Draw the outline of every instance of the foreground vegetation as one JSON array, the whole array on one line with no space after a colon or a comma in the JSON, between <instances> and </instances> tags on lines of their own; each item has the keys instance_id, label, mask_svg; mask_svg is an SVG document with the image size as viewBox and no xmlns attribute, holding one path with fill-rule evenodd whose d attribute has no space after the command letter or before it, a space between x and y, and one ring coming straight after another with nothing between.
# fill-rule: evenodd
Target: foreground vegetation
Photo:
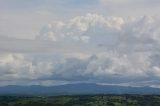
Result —
<instances>
[{"instance_id":1,"label":"foreground vegetation","mask_svg":"<svg viewBox=\"0 0 160 106\"><path fill-rule=\"evenodd\" d=\"M68 96L50 97L32 97L8 96L0 96L0 106L160 106L160 96L150 95L146 96L138 95L96 95L92 96L87 95L85 96Z\"/></svg>"}]
</instances>

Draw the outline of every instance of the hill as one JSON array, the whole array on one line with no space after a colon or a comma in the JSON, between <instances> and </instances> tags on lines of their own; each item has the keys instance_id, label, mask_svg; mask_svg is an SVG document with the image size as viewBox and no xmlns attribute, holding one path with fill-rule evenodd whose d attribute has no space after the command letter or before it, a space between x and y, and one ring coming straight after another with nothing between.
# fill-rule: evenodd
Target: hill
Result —
<instances>
[{"instance_id":1,"label":"hill","mask_svg":"<svg viewBox=\"0 0 160 106\"><path fill-rule=\"evenodd\" d=\"M0 87L0 95L29 95L44 96L48 96L65 95L85 95L106 94L143 94L141 95L148 94L160 94L160 90L159 88L143 87L132 87L116 86L104 85L100 85L89 83L79 83L77 84L70 84L55 86L41 86L37 85L29 86L19 86L15 85L9 86Z\"/></svg>"}]
</instances>

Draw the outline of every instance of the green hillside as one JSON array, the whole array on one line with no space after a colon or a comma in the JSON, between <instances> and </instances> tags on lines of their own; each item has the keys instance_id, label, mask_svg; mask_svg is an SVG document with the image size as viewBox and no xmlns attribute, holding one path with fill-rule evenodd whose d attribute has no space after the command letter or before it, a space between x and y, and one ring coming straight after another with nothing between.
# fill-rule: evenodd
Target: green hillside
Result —
<instances>
[{"instance_id":1,"label":"green hillside","mask_svg":"<svg viewBox=\"0 0 160 106\"><path fill-rule=\"evenodd\" d=\"M1 96L0 99L0 106L160 106L160 96L152 95L145 96L139 95L91 95L87 95L85 96L67 96L49 97L27 97L5 96Z\"/></svg>"}]
</instances>

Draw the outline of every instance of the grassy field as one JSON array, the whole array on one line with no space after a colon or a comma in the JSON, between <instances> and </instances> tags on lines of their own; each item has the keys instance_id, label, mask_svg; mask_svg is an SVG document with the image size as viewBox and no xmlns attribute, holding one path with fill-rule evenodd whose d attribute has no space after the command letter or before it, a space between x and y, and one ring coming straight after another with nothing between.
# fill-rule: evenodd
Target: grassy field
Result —
<instances>
[{"instance_id":1,"label":"grassy field","mask_svg":"<svg viewBox=\"0 0 160 106\"><path fill-rule=\"evenodd\" d=\"M66 96L48 97L35 97L11 96L0 96L0 106L160 106L160 96L152 95L144 95L146 96L138 95L84 95L82 96Z\"/></svg>"}]
</instances>

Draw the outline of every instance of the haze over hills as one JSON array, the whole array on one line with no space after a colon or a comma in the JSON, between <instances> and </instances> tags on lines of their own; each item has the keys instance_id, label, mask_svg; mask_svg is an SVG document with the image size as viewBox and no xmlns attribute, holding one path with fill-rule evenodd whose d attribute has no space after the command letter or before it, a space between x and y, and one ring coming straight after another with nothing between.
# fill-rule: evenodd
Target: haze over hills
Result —
<instances>
[{"instance_id":1,"label":"haze over hills","mask_svg":"<svg viewBox=\"0 0 160 106\"><path fill-rule=\"evenodd\" d=\"M19 86L15 85L9 86L0 87L0 95L29 95L34 96L32 95L39 96L49 96L66 95L85 95L92 94L90 95L99 94L143 94L160 94L160 90L159 88L143 87L129 87L119 86L103 85L99 85L91 83L79 83L77 84L70 84L55 86L41 86L37 85L29 86Z\"/></svg>"}]
</instances>

